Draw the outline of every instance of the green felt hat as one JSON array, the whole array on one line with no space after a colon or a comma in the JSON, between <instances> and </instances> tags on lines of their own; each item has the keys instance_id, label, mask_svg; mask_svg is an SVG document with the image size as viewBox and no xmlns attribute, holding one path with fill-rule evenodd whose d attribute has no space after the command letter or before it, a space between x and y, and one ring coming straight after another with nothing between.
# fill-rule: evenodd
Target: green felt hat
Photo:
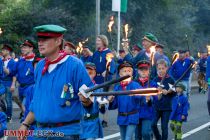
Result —
<instances>
[{"instance_id":1,"label":"green felt hat","mask_svg":"<svg viewBox=\"0 0 210 140\"><path fill-rule=\"evenodd\" d=\"M179 83L174 87L180 87L184 92L186 88L184 84L180 83Z\"/></svg>"},{"instance_id":2,"label":"green felt hat","mask_svg":"<svg viewBox=\"0 0 210 140\"><path fill-rule=\"evenodd\" d=\"M86 62L85 65L85 67L93 70L96 70L96 65L95 64L90 62Z\"/></svg>"},{"instance_id":3,"label":"green felt hat","mask_svg":"<svg viewBox=\"0 0 210 140\"><path fill-rule=\"evenodd\" d=\"M157 37L155 36L151 33L146 33L142 39L145 40L146 40L152 43L157 43L158 41Z\"/></svg>"},{"instance_id":4,"label":"green felt hat","mask_svg":"<svg viewBox=\"0 0 210 140\"><path fill-rule=\"evenodd\" d=\"M42 37L59 37L63 35L66 31L66 29L58 25L43 25L35 27L34 28L35 33L36 31L38 38L39 36Z\"/></svg>"}]
</instances>

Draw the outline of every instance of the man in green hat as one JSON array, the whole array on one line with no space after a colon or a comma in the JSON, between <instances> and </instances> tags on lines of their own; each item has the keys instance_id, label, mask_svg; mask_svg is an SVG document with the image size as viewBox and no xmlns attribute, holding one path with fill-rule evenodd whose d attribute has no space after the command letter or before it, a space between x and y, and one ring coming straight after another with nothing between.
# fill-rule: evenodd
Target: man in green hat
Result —
<instances>
[{"instance_id":1,"label":"man in green hat","mask_svg":"<svg viewBox=\"0 0 210 140\"><path fill-rule=\"evenodd\" d=\"M34 28L38 38L38 47L39 51L45 58L38 63L35 72L35 78L34 93L33 100L30 106L30 111L28 115L22 124L20 128L22 130L26 130L34 120L37 122L37 126L36 130L41 130L42 133L44 129L45 130L51 130L53 136L58 137L52 139L73 140L79 140L80 128L80 120L82 116L81 112L83 107L88 109L92 103L92 102L84 97L79 93L79 88L84 84L89 87L94 85L89 77L82 61L75 57L68 55L64 52L60 51L60 47L62 44L63 36L67 29L57 25L43 25ZM37 135L37 132L34 137L37 138L47 139L51 136L44 136L41 134Z\"/></svg>"},{"instance_id":2,"label":"man in green hat","mask_svg":"<svg viewBox=\"0 0 210 140\"><path fill-rule=\"evenodd\" d=\"M154 35L150 33L146 33L142 39L142 45L144 49L138 53L135 57L133 57L131 61L134 65L138 64L136 63L142 60L149 60L149 59L151 55L150 47L151 49L151 47L156 45L158 41L158 40ZM126 51L126 55L127 54L130 52Z\"/></svg>"}]
</instances>

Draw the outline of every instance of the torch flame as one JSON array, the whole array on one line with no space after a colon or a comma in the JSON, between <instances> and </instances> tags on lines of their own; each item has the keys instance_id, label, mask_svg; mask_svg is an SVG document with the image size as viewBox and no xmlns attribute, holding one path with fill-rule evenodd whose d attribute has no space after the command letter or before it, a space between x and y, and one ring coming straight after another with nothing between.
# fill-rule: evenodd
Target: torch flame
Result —
<instances>
[{"instance_id":1,"label":"torch flame","mask_svg":"<svg viewBox=\"0 0 210 140\"><path fill-rule=\"evenodd\" d=\"M107 53L106 58L107 62L111 62L112 60L113 57L114 59L114 55L111 53Z\"/></svg>"},{"instance_id":2,"label":"torch flame","mask_svg":"<svg viewBox=\"0 0 210 140\"><path fill-rule=\"evenodd\" d=\"M172 58L172 64L173 64L177 61L179 57L179 53L175 53Z\"/></svg>"},{"instance_id":3,"label":"torch flame","mask_svg":"<svg viewBox=\"0 0 210 140\"><path fill-rule=\"evenodd\" d=\"M112 32L112 27L114 23L114 16L111 16L110 19L108 26L108 32Z\"/></svg>"},{"instance_id":4,"label":"torch flame","mask_svg":"<svg viewBox=\"0 0 210 140\"><path fill-rule=\"evenodd\" d=\"M199 59L201 56L200 52L197 53Z\"/></svg>"},{"instance_id":5,"label":"torch flame","mask_svg":"<svg viewBox=\"0 0 210 140\"><path fill-rule=\"evenodd\" d=\"M1 28L0 29L0 34L2 34L2 32L3 32Z\"/></svg>"},{"instance_id":6,"label":"torch flame","mask_svg":"<svg viewBox=\"0 0 210 140\"><path fill-rule=\"evenodd\" d=\"M192 67L193 68L195 68L197 64L197 61L195 61Z\"/></svg>"},{"instance_id":7,"label":"torch flame","mask_svg":"<svg viewBox=\"0 0 210 140\"><path fill-rule=\"evenodd\" d=\"M83 43L81 42L79 42L79 46L78 44L76 51L77 53L81 53L83 50Z\"/></svg>"},{"instance_id":8,"label":"torch flame","mask_svg":"<svg viewBox=\"0 0 210 140\"><path fill-rule=\"evenodd\" d=\"M156 50L155 52L155 47L157 46L151 46L150 51L150 55L151 53L150 58L150 60L153 67L154 64L154 57Z\"/></svg>"},{"instance_id":9,"label":"torch flame","mask_svg":"<svg viewBox=\"0 0 210 140\"><path fill-rule=\"evenodd\" d=\"M207 45L208 54L210 55L210 45Z\"/></svg>"},{"instance_id":10,"label":"torch flame","mask_svg":"<svg viewBox=\"0 0 210 140\"><path fill-rule=\"evenodd\" d=\"M128 35L128 25L127 23L124 27L125 34L125 38L127 41Z\"/></svg>"},{"instance_id":11,"label":"torch flame","mask_svg":"<svg viewBox=\"0 0 210 140\"><path fill-rule=\"evenodd\" d=\"M77 48L76 47L76 52L81 54L83 50L83 43L84 45L87 41L88 43L88 37L86 40L79 42Z\"/></svg>"},{"instance_id":12,"label":"torch flame","mask_svg":"<svg viewBox=\"0 0 210 140\"><path fill-rule=\"evenodd\" d=\"M84 44L88 41L88 37L86 40L82 41L82 44Z\"/></svg>"},{"instance_id":13,"label":"torch flame","mask_svg":"<svg viewBox=\"0 0 210 140\"><path fill-rule=\"evenodd\" d=\"M114 59L114 55L111 53L107 53L106 56L106 62L107 60L106 64L106 68L109 66L112 60L113 57Z\"/></svg>"}]
</instances>

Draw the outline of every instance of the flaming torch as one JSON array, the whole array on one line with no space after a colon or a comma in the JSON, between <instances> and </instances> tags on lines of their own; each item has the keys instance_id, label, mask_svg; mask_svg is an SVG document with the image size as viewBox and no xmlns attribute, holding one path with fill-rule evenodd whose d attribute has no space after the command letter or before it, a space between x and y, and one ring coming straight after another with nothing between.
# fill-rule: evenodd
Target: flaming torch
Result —
<instances>
[{"instance_id":1,"label":"flaming torch","mask_svg":"<svg viewBox=\"0 0 210 140\"><path fill-rule=\"evenodd\" d=\"M1 28L0 27L0 36L3 32Z\"/></svg>"},{"instance_id":2,"label":"flaming torch","mask_svg":"<svg viewBox=\"0 0 210 140\"><path fill-rule=\"evenodd\" d=\"M77 47L76 50L77 54L81 55L81 54L83 50L83 46L87 41L88 43L88 37L86 40L79 42Z\"/></svg>"},{"instance_id":3,"label":"flaming torch","mask_svg":"<svg viewBox=\"0 0 210 140\"><path fill-rule=\"evenodd\" d=\"M110 69L110 65L112 60L114 57L115 56L111 53L107 53L106 56L106 70L104 80L105 83L108 79ZM105 86L104 91L108 91L108 88L110 87L106 87Z\"/></svg>"},{"instance_id":4,"label":"flaming torch","mask_svg":"<svg viewBox=\"0 0 210 140\"><path fill-rule=\"evenodd\" d=\"M210 55L210 45L207 45L208 55Z\"/></svg>"},{"instance_id":5,"label":"flaming torch","mask_svg":"<svg viewBox=\"0 0 210 140\"><path fill-rule=\"evenodd\" d=\"M122 38L123 43L122 44L124 49L128 50L128 52L132 55L130 48L129 49L128 39L129 27L128 29L129 25L127 24L125 24L124 27L124 32L125 34L123 40Z\"/></svg>"},{"instance_id":6,"label":"flaming torch","mask_svg":"<svg viewBox=\"0 0 210 140\"><path fill-rule=\"evenodd\" d=\"M112 35L111 31L112 33L112 28L114 24L114 16L111 16L109 20L108 29L108 30L110 37L110 43L112 48L113 48L112 43Z\"/></svg>"},{"instance_id":7,"label":"flaming torch","mask_svg":"<svg viewBox=\"0 0 210 140\"><path fill-rule=\"evenodd\" d=\"M161 81L160 80L160 84L158 81L157 85L158 83L159 87L163 88L164 87L163 83L165 79L168 74L169 71L172 66L179 58L179 53L177 52L178 53L174 53L174 55L173 55L171 64L168 68L165 75L163 77Z\"/></svg>"}]
</instances>

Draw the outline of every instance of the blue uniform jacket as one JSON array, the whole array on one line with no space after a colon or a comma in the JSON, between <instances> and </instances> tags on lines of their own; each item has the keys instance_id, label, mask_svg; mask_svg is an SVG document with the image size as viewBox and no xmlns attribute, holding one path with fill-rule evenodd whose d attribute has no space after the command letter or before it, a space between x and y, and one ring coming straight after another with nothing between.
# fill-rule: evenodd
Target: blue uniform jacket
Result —
<instances>
[{"instance_id":1,"label":"blue uniform jacket","mask_svg":"<svg viewBox=\"0 0 210 140\"><path fill-rule=\"evenodd\" d=\"M94 119L85 119L85 116L92 115L99 115L99 104L96 100L96 97L95 96L94 102L91 108L84 108L83 113L84 117L81 122L82 131L80 137L81 139L94 138L103 138L103 130L100 118L98 117ZM102 90L97 90L100 91Z\"/></svg>"},{"instance_id":2,"label":"blue uniform jacket","mask_svg":"<svg viewBox=\"0 0 210 140\"><path fill-rule=\"evenodd\" d=\"M126 113L135 111L138 111L139 105L139 101L145 97L139 96L132 96L124 95L122 96L117 96L115 97L113 102L111 104L110 102L109 108L110 110L119 108L118 109L118 112L122 113ZM137 113L126 116L122 116L118 115L117 122L118 125L126 125L135 124L137 125L139 121L139 113L137 112ZM127 85L126 90L132 90L141 88L141 86L136 82L132 81ZM114 91L121 91L123 90L121 86L119 84L114 87Z\"/></svg>"},{"instance_id":3,"label":"blue uniform jacket","mask_svg":"<svg viewBox=\"0 0 210 140\"><path fill-rule=\"evenodd\" d=\"M25 84L29 85L34 84L34 70L33 63L32 61L28 61L22 58L17 62L16 69L17 81L21 84Z\"/></svg>"},{"instance_id":4,"label":"blue uniform jacket","mask_svg":"<svg viewBox=\"0 0 210 140\"><path fill-rule=\"evenodd\" d=\"M129 61L132 62L135 67L137 63L142 60L149 60L149 58L146 54L146 51L145 50L141 50L137 55L137 56L134 57Z\"/></svg>"},{"instance_id":5,"label":"blue uniform jacket","mask_svg":"<svg viewBox=\"0 0 210 140\"><path fill-rule=\"evenodd\" d=\"M123 59L118 59L117 63L118 61L118 65L119 64L123 63L125 61L130 62L132 58L131 54L127 54Z\"/></svg>"},{"instance_id":6,"label":"blue uniform jacket","mask_svg":"<svg viewBox=\"0 0 210 140\"><path fill-rule=\"evenodd\" d=\"M34 89L34 85L32 85L28 87L26 93L25 107L24 118L25 119L28 114L30 110L29 109L31 103L33 99Z\"/></svg>"},{"instance_id":7,"label":"blue uniform jacket","mask_svg":"<svg viewBox=\"0 0 210 140\"><path fill-rule=\"evenodd\" d=\"M139 103L140 104L139 111L139 118L142 119L147 119L152 120L154 116L154 107L153 105L155 100L157 100L157 96L153 96L149 97L151 98L149 102L147 103L144 97ZM136 79L137 82L144 88L148 88L148 80L147 82L143 84ZM150 81L150 87L157 87L157 85L154 81Z\"/></svg>"},{"instance_id":8,"label":"blue uniform jacket","mask_svg":"<svg viewBox=\"0 0 210 140\"><path fill-rule=\"evenodd\" d=\"M198 60L198 67L199 65L198 71L201 72L205 73L206 72L207 62L207 58L202 58Z\"/></svg>"},{"instance_id":9,"label":"blue uniform jacket","mask_svg":"<svg viewBox=\"0 0 210 140\"><path fill-rule=\"evenodd\" d=\"M1 124L0 131L0 137L1 139L4 135L4 130L7 130L7 119L5 118L7 118L5 113L4 112L0 112L0 126Z\"/></svg>"},{"instance_id":10,"label":"blue uniform jacket","mask_svg":"<svg viewBox=\"0 0 210 140\"><path fill-rule=\"evenodd\" d=\"M183 94L179 95L178 95L173 98L172 103L172 111L170 116L170 120L180 121L180 122L188 120L187 119L189 106L189 102L188 101L187 96L186 96ZM182 117L183 114L185 117L185 118L183 121L181 117Z\"/></svg>"},{"instance_id":11,"label":"blue uniform jacket","mask_svg":"<svg viewBox=\"0 0 210 140\"><path fill-rule=\"evenodd\" d=\"M192 63L192 60L188 59L190 58L186 58L183 60L178 59L172 66L170 70L170 73L171 75L174 79L175 80L179 79L182 75L188 68ZM189 80L191 70L189 70L185 75L182 80Z\"/></svg>"},{"instance_id":12,"label":"blue uniform jacket","mask_svg":"<svg viewBox=\"0 0 210 140\"><path fill-rule=\"evenodd\" d=\"M103 51L102 52L98 51L94 52L93 56L92 57L92 61L96 66L96 72L97 74L94 80L95 80L96 84L100 84L104 82L105 80L103 76L102 77L102 73L106 70L106 63L107 63L106 59L106 55L109 53L111 53L111 50L107 48L108 49L106 49ZM109 76L107 80L109 80L113 77L110 75L113 75L116 71L116 66L114 60L112 59L110 66Z\"/></svg>"},{"instance_id":13,"label":"blue uniform jacket","mask_svg":"<svg viewBox=\"0 0 210 140\"><path fill-rule=\"evenodd\" d=\"M0 76L4 75L3 74L3 66L4 64L2 58L0 58Z\"/></svg>"},{"instance_id":14,"label":"blue uniform jacket","mask_svg":"<svg viewBox=\"0 0 210 140\"><path fill-rule=\"evenodd\" d=\"M88 56L86 57L82 56L80 59L84 62L82 63L91 62L92 62L92 56Z\"/></svg>"},{"instance_id":15,"label":"blue uniform jacket","mask_svg":"<svg viewBox=\"0 0 210 140\"><path fill-rule=\"evenodd\" d=\"M14 75L15 77L15 71L16 61L15 63L14 59L10 59L8 63L7 67L9 70L9 75L8 75L5 73L3 73L0 77L2 81L2 84L6 87L10 87L12 83L13 77Z\"/></svg>"},{"instance_id":16,"label":"blue uniform jacket","mask_svg":"<svg viewBox=\"0 0 210 140\"><path fill-rule=\"evenodd\" d=\"M20 84L19 89L19 95L22 96L26 96L26 91L28 86L34 84L34 70L33 63L32 61L28 61L22 58L17 62L16 69L16 74L17 80Z\"/></svg>"},{"instance_id":17,"label":"blue uniform jacket","mask_svg":"<svg viewBox=\"0 0 210 140\"><path fill-rule=\"evenodd\" d=\"M176 95L175 92L171 92L173 93L170 93L166 95L162 94L162 96L160 100L155 100L154 105L155 109L158 111L171 111L172 101L173 97ZM164 87L163 89L169 90L169 84L174 85L174 80L170 77L166 77L164 81L163 82ZM159 82L160 83L162 79L159 77L155 77L153 81L157 83Z\"/></svg>"},{"instance_id":18,"label":"blue uniform jacket","mask_svg":"<svg viewBox=\"0 0 210 140\"><path fill-rule=\"evenodd\" d=\"M43 76L42 73L45 64L45 60L41 60L37 65L35 72L35 78L34 95L33 100L30 107L30 111L34 112L35 118L38 123L56 123L76 121L81 120L82 116L82 105L78 98L79 88L84 84L89 87L94 85L93 84L89 77L85 68L81 60L75 57L71 56L66 56L64 59L65 61L57 65L55 69L49 73L48 70ZM57 132L62 130L63 133L67 135L80 134L80 123L73 123L73 124L60 127L51 128L51 130ZM68 89L65 93L64 87L68 87ZM40 129L50 129L48 128L37 128ZM66 102L70 103L70 105L66 105Z\"/></svg>"},{"instance_id":19,"label":"blue uniform jacket","mask_svg":"<svg viewBox=\"0 0 210 140\"><path fill-rule=\"evenodd\" d=\"M208 56L207 61L206 75L206 80L208 83L208 87L210 87L210 56Z\"/></svg>"}]
</instances>

